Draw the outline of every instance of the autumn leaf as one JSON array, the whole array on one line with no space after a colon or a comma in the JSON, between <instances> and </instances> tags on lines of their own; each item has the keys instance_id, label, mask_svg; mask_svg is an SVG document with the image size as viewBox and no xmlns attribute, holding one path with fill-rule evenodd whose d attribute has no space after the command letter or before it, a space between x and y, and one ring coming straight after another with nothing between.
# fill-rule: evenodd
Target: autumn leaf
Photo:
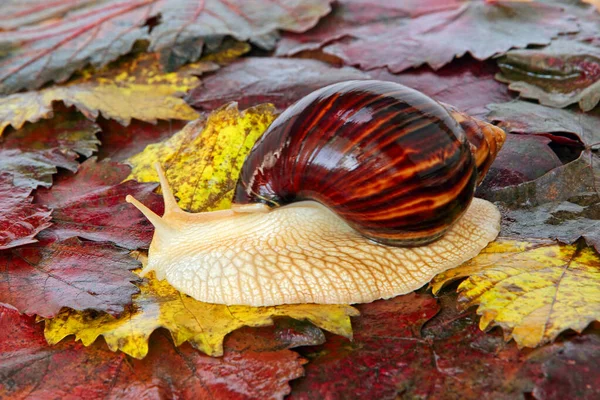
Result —
<instances>
[{"instance_id":1,"label":"autumn leaf","mask_svg":"<svg viewBox=\"0 0 600 400\"><path fill-rule=\"evenodd\" d=\"M486 175L482 183L477 189L476 196L487 199L494 198L494 192L499 189L517 185L537 179L550 171L563 165L560 159L549 145L553 141L549 138L533 135L526 135L508 134L501 150ZM523 159L529 160L524 164Z\"/></svg>"},{"instance_id":2,"label":"autumn leaf","mask_svg":"<svg viewBox=\"0 0 600 400\"><path fill-rule=\"evenodd\" d=\"M34 17L39 24L21 27L16 31L0 32L4 56L0 62L0 94L10 94L22 89L36 89L48 81L64 82L76 71L89 64L95 67L101 67L129 52L137 40L150 40L150 51L161 52L162 63L170 70L199 58L205 44L212 49L217 48L225 36L230 35L241 41L250 39L266 48L272 47L277 29L288 29L294 31L303 31L313 26L319 18L330 11L329 0L312 0L300 3L293 0L263 3L240 1L222 1L200 2L193 0L138 0L126 2L111 0L98 3L66 13L60 20L50 22ZM146 21L161 14L161 20L150 32Z\"/></svg>"},{"instance_id":3,"label":"autumn leaf","mask_svg":"<svg viewBox=\"0 0 600 400\"><path fill-rule=\"evenodd\" d=\"M542 49L511 50L497 61L503 73L497 75L497 79L508 84L510 89L519 92L521 97L539 100L540 104L561 108L577 102L583 111L590 111L600 102L600 48L595 46L571 40L564 39L554 41L548 46Z\"/></svg>"},{"instance_id":4,"label":"autumn leaf","mask_svg":"<svg viewBox=\"0 0 600 400\"><path fill-rule=\"evenodd\" d=\"M161 143L149 145L145 150L129 159L134 168L128 178L142 182L158 182L158 177L154 166L154 162L160 162L166 172L167 177L182 208L194 212L229 208L233 196L233 192L243 161L255 142L276 117L272 105L262 105L240 112L234 103L214 111L207 119L200 119L192 122L171 138Z\"/></svg>"},{"instance_id":5,"label":"autumn leaf","mask_svg":"<svg viewBox=\"0 0 600 400\"><path fill-rule=\"evenodd\" d=\"M36 204L43 204L53 209L53 226L45 231L42 236L56 240L63 240L73 237L78 237L95 241L107 241L131 250L148 247L151 241L154 229L144 216L125 202L126 195L131 194L141 198L155 212L162 213L164 209L161 197L153 192L157 185L132 181L122 182L129 174L131 170L129 166L108 161L99 162L93 157L82 163L79 171L75 174L63 174L58 176L50 189L41 189L36 193L35 200Z\"/></svg>"},{"instance_id":6,"label":"autumn leaf","mask_svg":"<svg viewBox=\"0 0 600 400\"><path fill-rule=\"evenodd\" d=\"M561 110L523 101L515 101L499 104L488 104L489 113L487 119L509 132L529 135L534 134L547 136L557 143L576 146L590 146L600 142L600 133L597 128L600 123L600 117L597 112L589 113L575 112L571 110Z\"/></svg>"},{"instance_id":7,"label":"autumn leaf","mask_svg":"<svg viewBox=\"0 0 600 400\"><path fill-rule=\"evenodd\" d=\"M227 334L244 326L260 327L273 324L273 317L284 316L300 319L307 319L318 326L346 337L352 337L352 331L349 317L357 315L356 310L349 306L339 305L284 305L272 307L227 306L200 302L176 290L165 281L158 281L152 273L140 286L141 293L133 297L133 308L127 311L117 318L107 314L66 310L52 319L46 320L45 336L49 344L56 344L65 337L72 334L87 347L95 342L98 336L103 336L112 352L119 350L135 358L144 358L148 352L148 339L157 328L165 328L169 330L176 346L188 341L197 349L211 356L223 356L223 342Z\"/></svg>"},{"instance_id":8,"label":"autumn leaf","mask_svg":"<svg viewBox=\"0 0 600 400\"><path fill-rule=\"evenodd\" d=\"M458 288L463 309L478 304L477 313L482 316L479 325L482 331L496 324L504 329L506 339L514 338L519 347L535 347L554 340L563 330L572 329L581 333L592 321L600 319L600 258L592 248L580 245L561 245L551 241L535 240L526 242L503 239L492 243L478 256L467 263L438 275L432 282L433 293L437 293L444 284L457 279L467 277Z\"/></svg>"},{"instance_id":9,"label":"autumn leaf","mask_svg":"<svg viewBox=\"0 0 600 400\"><path fill-rule=\"evenodd\" d=\"M34 237L41 231L51 225L50 220L51 210L44 205L32 205L31 189L27 188L17 187L13 186L13 177L7 173L0 173L0 250L6 249L38 241Z\"/></svg>"},{"instance_id":10,"label":"autumn leaf","mask_svg":"<svg viewBox=\"0 0 600 400\"><path fill-rule=\"evenodd\" d=\"M65 15L69 11L92 4L98 0L71 0L53 1L49 2L45 0L3 0L3 12L0 16L0 29L16 29L20 27L49 19L59 18Z\"/></svg>"},{"instance_id":11,"label":"autumn leaf","mask_svg":"<svg viewBox=\"0 0 600 400\"><path fill-rule=\"evenodd\" d=\"M380 68L368 71L370 78L396 82L420 91L439 101L449 104L472 116L481 117L489 112L484 105L492 103L509 101L511 97L507 88L494 79L498 69L494 62L478 62L468 57L464 57L436 71L429 67L425 66L398 74L392 74L385 68Z\"/></svg>"},{"instance_id":12,"label":"autumn leaf","mask_svg":"<svg viewBox=\"0 0 600 400\"><path fill-rule=\"evenodd\" d=\"M0 305L0 398L68 398L105 399L107 395L115 399L136 398L197 398L228 399L235 398L262 399L281 398L290 391L289 381L303 375L302 365L305 361L296 353L286 349L287 344L272 335L262 334L256 330L237 331L226 339L224 357L215 358L204 355L186 344L176 348L165 332L157 332L150 338L150 354L142 361L134 359L122 353L110 352L102 342L86 347L73 341L47 346L42 331L42 324L34 324L34 318L23 316Z\"/></svg>"},{"instance_id":13,"label":"autumn leaf","mask_svg":"<svg viewBox=\"0 0 600 400\"><path fill-rule=\"evenodd\" d=\"M115 315L123 311L124 307L131 302L131 296L139 290L131 282L136 281L138 277L129 271L139 267L139 263L124 250L107 243L83 242L75 237L64 241L51 243L43 242L19 247L0 252L0 302L13 306L20 312L30 315L37 314L46 317L54 317L64 306L79 310L89 309L106 312Z\"/></svg>"},{"instance_id":14,"label":"autumn leaf","mask_svg":"<svg viewBox=\"0 0 600 400\"><path fill-rule=\"evenodd\" d=\"M395 73L425 64L437 69L448 63L455 57L461 57L468 53L478 60L484 60L515 47L525 47L531 44L546 44L560 33L575 32L579 29L573 19L561 7L538 3L503 1L466 1L452 9L430 13L411 19L399 19L385 25L377 24L358 26L344 36L351 38L343 41L338 36L324 44L323 51L328 54L339 58L349 65L356 65L365 70L384 67Z\"/></svg>"},{"instance_id":15,"label":"autumn leaf","mask_svg":"<svg viewBox=\"0 0 600 400\"><path fill-rule=\"evenodd\" d=\"M247 57L204 77L201 84L192 90L186 100L195 107L211 111L229 102L235 101L241 109L263 103L273 103L278 109L284 109L302 97L315 90L328 85L346 80L368 79L369 75L350 67L336 68L324 62L307 59L294 59L263 57Z\"/></svg>"}]
</instances>

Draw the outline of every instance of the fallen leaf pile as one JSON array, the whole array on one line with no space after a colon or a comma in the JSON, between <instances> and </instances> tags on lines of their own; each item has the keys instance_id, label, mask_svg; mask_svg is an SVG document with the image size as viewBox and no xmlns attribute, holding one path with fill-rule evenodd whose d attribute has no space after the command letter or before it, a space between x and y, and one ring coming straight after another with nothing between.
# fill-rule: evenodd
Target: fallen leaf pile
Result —
<instances>
[{"instance_id":1,"label":"fallen leaf pile","mask_svg":"<svg viewBox=\"0 0 600 400\"><path fill-rule=\"evenodd\" d=\"M0 398L98 398L335 399L457 398L474 399L600 399L600 161L600 9L597 1L435 0L289 0L267 1L223 0L5 0L0 8ZM164 210L154 163L161 163L182 209L192 212L229 209L238 175L248 152L281 111L314 90L340 81L376 79L401 83L504 129L508 139L476 194L498 204L502 214L502 235L477 257L434 278L429 287L395 298L357 305L296 304L267 307L226 306L199 302L151 275L139 277L155 229L125 198L132 194L160 216Z\"/></svg>"}]
</instances>

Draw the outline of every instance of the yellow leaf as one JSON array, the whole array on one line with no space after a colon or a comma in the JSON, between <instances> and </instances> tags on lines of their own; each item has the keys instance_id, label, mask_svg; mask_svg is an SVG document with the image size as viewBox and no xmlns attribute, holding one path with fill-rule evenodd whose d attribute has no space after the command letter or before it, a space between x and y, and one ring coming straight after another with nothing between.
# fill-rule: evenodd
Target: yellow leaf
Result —
<instances>
[{"instance_id":1,"label":"yellow leaf","mask_svg":"<svg viewBox=\"0 0 600 400\"><path fill-rule=\"evenodd\" d=\"M192 88L198 85L200 81L195 75L218 68L216 62L224 63L240 56L249 50L249 45L245 43L236 43L221 52L207 56L172 73L162 72L158 54L150 53L140 53L133 57L126 58L99 70L89 68L81 72L81 76L64 85L53 86L42 90L14 94L0 99L0 135L7 126L11 125L16 129L21 128L26 121L34 122L44 118L52 118L53 102L62 101L68 106L73 105L88 118L95 119L100 114L106 118L114 119L124 125L128 125L132 118L154 123L159 119L170 119L193 120L199 115L180 97Z\"/></svg>"},{"instance_id":2,"label":"yellow leaf","mask_svg":"<svg viewBox=\"0 0 600 400\"><path fill-rule=\"evenodd\" d=\"M351 338L352 334L350 316L358 315L358 311L350 306L342 305L286 305L270 307L227 306L200 302L179 292L164 281L158 281L152 273L140 286L141 292L133 297L133 306L117 318L105 313L69 310L64 310L54 318L45 320L45 335L47 342L54 345L68 335L73 335L86 346L91 345L99 336L103 336L112 351L120 350L133 357L140 359L146 356L148 349L148 339L152 332L161 327L169 330L177 346L187 341L200 351L212 356L221 356L223 352L223 340L227 334L243 326L257 327L271 325L273 317L286 316L298 319L307 319L315 325L331 332Z\"/></svg>"},{"instance_id":3,"label":"yellow leaf","mask_svg":"<svg viewBox=\"0 0 600 400\"><path fill-rule=\"evenodd\" d=\"M484 330L493 325L502 326L507 340L512 336L520 347L535 347L553 340L564 330L571 329L581 333L592 321L600 320L600 258L593 248L582 245L562 245L546 240L534 240L527 242L502 239L490 244L480 255L459 267L447 271L435 277L432 283L433 292L437 293L447 282L469 276L458 288L464 309L479 303L477 313L481 315L480 328Z\"/></svg>"},{"instance_id":4,"label":"yellow leaf","mask_svg":"<svg viewBox=\"0 0 600 400\"><path fill-rule=\"evenodd\" d=\"M129 159L128 162L134 167L128 178L143 182L158 182L158 177L153 164L158 161L163 167L181 207L192 212L207 211L229 208L238 176L247 154L253 145L275 118L275 112L273 106L267 104L256 106L240 112L236 104L232 103L217 110L206 119L200 119L190 123L174 136L163 142L147 146L145 150Z\"/></svg>"}]
</instances>

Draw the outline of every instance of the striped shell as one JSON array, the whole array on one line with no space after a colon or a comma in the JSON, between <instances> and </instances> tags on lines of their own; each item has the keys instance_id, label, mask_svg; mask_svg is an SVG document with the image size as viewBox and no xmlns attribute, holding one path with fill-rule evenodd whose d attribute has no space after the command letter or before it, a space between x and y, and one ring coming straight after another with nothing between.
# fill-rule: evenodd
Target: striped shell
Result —
<instances>
[{"instance_id":1,"label":"striped shell","mask_svg":"<svg viewBox=\"0 0 600 400\"><path fill-rule=\"evenodd\" d=\"M503 131L486 123L475 120L437 102L417 91L396 83L379 81L349 81L332 85L313 92L283 112L255 145L245 162L235 192L234 203L243 204L261 202L275 207L302 200L315 200L330 208L361 234L380 243L395 245L422 245L438 239L463 215L473 198L476 185L492 162L504 139Z\"/></svg>"}]
</instances>

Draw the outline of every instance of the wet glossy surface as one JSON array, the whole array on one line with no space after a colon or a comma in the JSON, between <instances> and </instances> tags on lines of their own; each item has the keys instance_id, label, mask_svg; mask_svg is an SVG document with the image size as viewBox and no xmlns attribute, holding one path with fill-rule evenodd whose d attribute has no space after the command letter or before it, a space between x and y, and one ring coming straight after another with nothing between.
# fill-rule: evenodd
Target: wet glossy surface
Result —
<instances>
[{"instance_id":1,"label":"wet glossy surface","mask_svg":"<svg viewBox=\"0 0 600 400\"><path fill-rule=\"evenodd\" d=\"M419 245L434 240L443 234L465 211L472 199L477 179L476 166L463 129L443 106L421 93L398 84L378 81L351 81L332 85L312 93L285 111L273 124L256 145L245 162L235 194L234 203L262 202L275 206L305 199L316 200L331 208L361 233L380 242L403 245Z\"/></svg>"}]
</instances>

